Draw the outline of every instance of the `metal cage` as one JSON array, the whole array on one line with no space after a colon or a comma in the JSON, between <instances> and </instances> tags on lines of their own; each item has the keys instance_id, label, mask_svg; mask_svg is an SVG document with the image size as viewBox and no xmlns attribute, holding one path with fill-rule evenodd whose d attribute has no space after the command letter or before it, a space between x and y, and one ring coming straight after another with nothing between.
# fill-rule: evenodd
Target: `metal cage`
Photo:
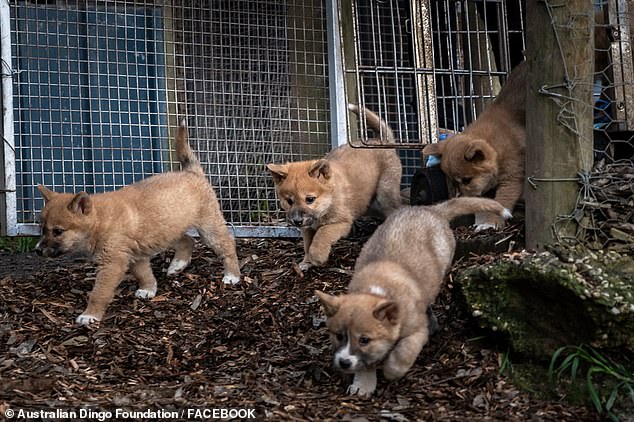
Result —
<instances>
[{"instance_id":1,"label":"metal cage","mask_svg":"<svg viewBox=\"0 0 634 422\"><path fill-rule=\"evenodd\" d=\"M283 227L273 186L265 166L266 162L307 159L323 155L330 147L326 14L325 4L322 0L274 2L246 0L232 2L189 0L173 3L169 0L113 1L109 2L76 0L40 3L1 0L3 99L5 225L2 230L9 234L38 234L37 217L44 204L35 187L40 183L59 191L101 192L115 189L140 179L173 168L171 139L179 118L187 117L191 143L215 187L225 216L236 236L265 236L296 235L296 231Z\"/></svg>"},{"instance_id":2,"label":"metal cage","mask_svg":"<svg viewBox=\"0 0 634 422\"><path fill-rule=\"evenodd\" d=\"M420 149L426 144L436 141L441 133L460 131L476 117L496 95L511 67L522 60L524 47L523 4L522 0L461 0L416 1L402 0L341 0L340 18L346 93L347 97L378 113L389 123L395 133L395 143L382 145L401 149L400 155L404 165L404 184L409 186L409 177L420 165ZM367 143L369 137L382 135L369 133L364 120L350 114L348 122L353 146L373 147Z\"/></svg>"},{"instance_id":3,"label":"metal cage","mask_svg":"<svg viewBox=\"0 0 634 422\"><path fill-rule=\"evenodd\" d=\"M459 131L476 118L498 91L511 67L521 61L524 48L524 2L520 0L289 0L285 2L193 0L85 1L74 0L40 3L0 0L3 110L4 233L13 234L38 234L37 216L44 203L34 189L39 182L57 190L104 192L174 167L171 139L179 117L187 117L191 142L215 188L227 220L236 236L295 236L298 230L286 228L265 163L307 159L321 156L333 146L348 141L363 148L369 135L365 122L347 112L346 103L359 103L380 114L394 129L397 139L390 147L399 149L404 168L403 187L409 186L412 173L421 166L420 148L445 132Z\"/></svg>"}]
</instances>

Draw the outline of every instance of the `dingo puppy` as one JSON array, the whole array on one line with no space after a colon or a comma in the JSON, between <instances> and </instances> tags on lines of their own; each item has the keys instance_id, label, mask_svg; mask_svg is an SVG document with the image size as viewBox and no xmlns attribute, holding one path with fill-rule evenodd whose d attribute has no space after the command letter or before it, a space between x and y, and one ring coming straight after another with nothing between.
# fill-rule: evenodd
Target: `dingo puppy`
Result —
<instances>
[{"instance_id":1,"label":"dingo puppy","mask_svg":"<svg viewBox=\"0 0 634 422\"><path fill-rule=\"evenodd\" d=\"M400 206L400 195L401 163L394 149L373 149L353 148L348 145L344 145L332 151L322 159L282 164L268 164L282 207L286 212L287 220L293 225L301 228L304 245L305 255L299 266L303 272L314 266L323 266L328 259L333 243L348 234L355 220L366 213L371 205L386 217ZM393 134L389 126L374 113L366 109L365 114L369 125L377 133L387 134L388 140L393 140ZM360 114L358 106L348 105L351 111Z\"/></svg>"},{"instance_id":2,"label":"dingo puppy","mask_svg":"<svg viewBox=\"0 0 634 422\"><path fill-rule=\"evenodd\" d=\"M354 380L347 391L352 394L371 395L376 387L376 368L382 365L384 376L390 381L404 376L414 363L418 355L427 341L435 321L431 319L429 308L437 296L444 278L451 265L455 248L455 239L449 225L450 220L456 217L477 212L492 212L503 218L510 218L510 212L496 201L484 198L457 198L432 206L406 206L390 215L365 244L356 263L354 273L346 294L335 296L316 291L327 317L327 324L335 350L333 364L335 368L347 373L354 373Z\"/></svg>"},{"instance_id":3,"label":"dingo puppy","mask_svg":"<svg viewBox=\"0 0 634 422\"><path fill-rule=\"evenodd\" d=\"M525 116L527 63L523 62L514 68L501 91L492 104L471 124L461 133L449 137L444 141L428 145L423 150L424 155L441 155L441 168L450 182L456 187L461 196L481 196L496 188L495 199L511 211L523 193L525 162ZM476 231L503 226L504 221L501 217L489 213L476 216Z\"/></svg>"},{"instance_id":4,"label":"dingo puppy","mask_svg":"<svg viewBox=\"0 0 634 422\"><path fill-rule=\"evenodd\" d=\"M209 183L198 160L189 147L186 127L184 120L176 132L176 155L182 166L182 171L166 173L150 177L116 191L92 195L82 192L75 194L54 192L41 185L37 186L46 202L41 214L42 237L35 250L42 255L52 257L71 252L83 253L93 257L99 267L94 287L90 295L87 308L76 320L78 324L87 325L101 320L107 307L113 298L114 292L128 269L140 284L135 296L143 298L153 298L157 290L157 283L150 266L150 256L174 246L176 252L168 270L168 276L181 271L190 263L194 240L185 234L189 228L196 228L202 240L224 261L224 283L239 283L240 272L234 239L230 235L213 189Z\"/></svg>"}]
</instances>

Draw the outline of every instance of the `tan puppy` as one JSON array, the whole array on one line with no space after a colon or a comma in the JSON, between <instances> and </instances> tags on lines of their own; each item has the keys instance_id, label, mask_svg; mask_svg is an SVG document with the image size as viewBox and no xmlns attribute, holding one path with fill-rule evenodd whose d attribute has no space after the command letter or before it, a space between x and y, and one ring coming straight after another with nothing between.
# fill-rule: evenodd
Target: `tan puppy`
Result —
<instances>
[{"instance_id":1,"label":"tan puppy","mask_svg":"<svg viewBox=\"0 0 634 422\"><path fill-rule=\"evenodd\" d=\"M382 364L384 376L389 380L399 379L410 369L428 339L431 321L427 310L435 299L452 261L455 248L455 239L449 225L449 220L462 215L485 211L494 213L502 218L510 218L510 212L494 200L483 198L457 198L432 206L403 207L388 217L363 247L355 266L355 272L349 285L347 294L335 296L316 291L327 317L327 326L330 332L335 350L333 362L334 367L346 373L354 373L354 380L347 391L352 394L369 395L376 389L376 368Z\"/></svg>"},{"instance_id":2,"label":"tan puppy","mask_svg":"<svg viewBox=\"0 0 634 422\"><path fill-rule=\"evenodd\" d=\"M461 196L481 196L491 190L496 189L495 199L511 211L522 194L524 184L525 130L526 80L527 64L524 62L513 69L508 80L495 100L478 118L461 133L452 136L441 142L428 145L423 150L424 155L441 155L441 168L450 182L457 188ZM476 216L476 230L503 226L504 222L500 217L490 213Z\"/></svg>"},{"instance_id":3,"label":"tan puppy","mask_svg":"<svg viewBox=\"0 0 634 422\"><path fill-rule=\"evenodd\" d=\"M153 298L157 290L157 283L150 266L150 256L174 246L176 252L168 270L168 276L182 270L190 263L194 240L185 234L189 228L197 229L202 241L213 249L224 262L224 283L239 283L240 275L235 243L226 225L213 189L209 183L198 160L190 149L187 138L187 130L183 121L176 134L176 155L182 166L182 171L156 175L116 191L92 195L82 192L75 194L54 192L41 185L37 186L46 202L41 214L42 237L36 248L40 254L51 257L70 252L88 254L94 258L99 267L94 287L90 295L87 308L77 319L77 323L85 325L101 320L107 307L113 298L114 292L128 269L140 283L135 295L142 298Z\"/></svg>"},{"instance_id":4,"label":"tan puppy","mask_svg":"<svg viewBox=\"0 0 634 422\"><path fill-rule=\"evenodd\" d=\"M332 151L322 159L282 164L268 164L282 207L286 212L288 222L301 228L304 244L305 255L299 267L305 272L312 266L323 266L328 259L332 245L338 240L348 234L355 219L366 213L371 205L385 216L389 214L400 206L400 193L401 163L394 149L374 149L352 148L348 145L344 145ZM389 141L393 141L393 134L388 125L372 112L365 110L368 125L377 133L386 134ZM358 106L350 105L350 110L359 114Z\"/></svg>"}]
</instances>

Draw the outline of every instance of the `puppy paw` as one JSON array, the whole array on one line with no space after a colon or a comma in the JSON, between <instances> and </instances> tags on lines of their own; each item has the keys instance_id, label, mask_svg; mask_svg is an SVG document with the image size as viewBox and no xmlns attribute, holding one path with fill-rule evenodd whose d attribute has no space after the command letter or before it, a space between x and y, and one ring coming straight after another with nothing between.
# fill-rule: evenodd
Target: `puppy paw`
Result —
<instances>
[{"instance_id":1,"label":"puppy paw","mask_svg":"<svg viewBox=\"0 0 634 422\"><path fill-rule=\"evenodd\" d=\"M478 232L490 229L496 229L497 227L497 225L493 223L482 223L480 224L475 224L474 226L475 228L475 232Z\"/></svg>"},{"instance_id":2,"label":"puppy paw","mask_svg":"<svg viewBox=\"0 0 634 422\"><path fill-rule=\"evenodd\" d=\"M369 397L373 394L376 389L376 385L372 386L361 386L353 384L352 384L348 387L347 391L347 394L352 395L356 395L360 397L368 398Z\"/></svg>"},{"instance_id":3,"label":"puppy paw","mask_svg":"<svg viewBox=\"0 0 634 422\"><path fill-rule=\"evenodd\" d=\"M376 389L366 389L360 386L359 386L352 384L348 387L347 392L347 394L352 395L356 395L362 397L366 397L366 398L371 396L375 390Z\"/></svg>"},{"instance_id":4,"label":"puppy paw","mask_svg":"<svg viewBox=\"0 0 634 422\"><path fill-rule=\"evenodd\" d=\"M178 259L173 259L170 264L167 271L167 275L170 276L174 275L179 273L189 265L189 261L182 260Z\"/></svg>"},{"instance_id":5,"label":"puppy paw","mask_svg":"<svg viewBox=\"0 0 634 422\"><path fill-rule=\"evenodd\" d=\"M505 209L504 217L497 216L490 213L475 213L475 232L478 232L490 229L500 229L504 227L507 213L510 215L509 211Z\"/></svg>"},{"instance_id":6,"label":"puppy paw","mask_svg":"<svg viewBox=\"0 0 634 422\"><path fill-rule=\"evenodd\" d=\"M240 275L226 274L225 274L222 281L223 281L224 284L231 285L235 285L240 283Z\"/></svg>"},{"instance_id":7,"label":"puppy paw","mask_svg":"<svg viewBox=\"0 0 634 422\"><path fill-rule=\"evenodd\" d=\"M155 297L156 293L156 289L151 290L147 289L137 289L135 293L135 296L139 298L148 299Z\"/></svg>"},{"instance_id":8,"label":"puppy paw","mask_svg":"<svg viewBox=\"0 0 634 422\"><path fill-rule=\"evenodd\" d=\"M313 265L311 262L307 261L303 261L299 263L299 267L302 272L305 272L309 270Z\"/></svg>"},{"instance_id":9,"label":"puppy paw","mask_svg":"<svg viewBox=\"0 0 634 422\"><path fill-rule=\"evenodd\" d=\"M329 257L330 249L327 251L321 251L317 253L313 252L311 252L309 257L307 259L312 266L319 266L317 267L324 266L327 262Z\"/></svg>"},{"instance_id":10,"label":"puppy paw","mask_svg":"<svg viewBox=\"0 0 634 422\"><path fill-rule=\"evenodd\" d=\"M355 373L353 383L347 388L347 393L351 395L356 395L364 397L370 397L376 389L377 383L376 372L372 370Z\"/></svg>"},{"instance_id":11,"label":"puppy paw","mask_svg":"<svg viewBox=\"0 0 634 422\"><path fill-rule=\"evenodd\" d=\"M100 318L97 317L93 315L87 314L81 314L76 318L76 322L77 324L87 326L100 321Z\"/></svg>"}]
</instances>

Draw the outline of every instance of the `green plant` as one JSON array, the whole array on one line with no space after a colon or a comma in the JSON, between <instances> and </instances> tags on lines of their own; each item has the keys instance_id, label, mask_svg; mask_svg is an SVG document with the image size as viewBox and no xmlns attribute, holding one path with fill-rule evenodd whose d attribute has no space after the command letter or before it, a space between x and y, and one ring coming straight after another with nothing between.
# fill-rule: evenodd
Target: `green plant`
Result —
<instances>
[{"instance_id":1,"label":"green plant","mask_svg":"<svg viewBox=\"0 0 634 422\"><path fill-rule=\"evenodd\" d=\"M614 404L623 390L634 403L634 374L623 365L615 362L608 357L603 355L589 345L580 346L567 346L557 349L553 355L548 370L549 376L553 381L556 375L558 379L569 370L571 381L576 381L578 375L585 371L586 387L589 396L596 410L601 414L618 421L618 417L613 412ZM596 375L603 375L604 385L609 385L609 395L602 396L599 392L600 387L595 382ZM556 362L565 355L559 364Z\"/></svg>"},{"instance_id":2,"label":"green plant","mask_svg":"<svg viewBox=\"0 0 634 422\"><path fill-rule=\"evenodd\" d=\"M506 352L502 352L498 354L498 361L499 367L498 374L501 375L508 371L512 371L512 364L510 360L509 352L508 348Z\"/></svg>"},{"instance_id":3,"label":"green plant","mask_svg":"<svg viewBox=\"0 0 634 422\"><path fill-rule=\"evenodd\" d=\"M5 250L11 253L23 253L31 251L34 249L39 239L35 237L26 237L22 236L20 237L0 237L0 250Z\"/></svg>"},{"instance_id":4,"label":"green plant","mask_svg":"<svg viewBox=\"0 0 634 422\"><path fill-rule=\"evenodd\" d=\"M37 237L17 237L15 243L15 250L21 253L33 251L39 240Z\"/></svg>"}]
</instances>

